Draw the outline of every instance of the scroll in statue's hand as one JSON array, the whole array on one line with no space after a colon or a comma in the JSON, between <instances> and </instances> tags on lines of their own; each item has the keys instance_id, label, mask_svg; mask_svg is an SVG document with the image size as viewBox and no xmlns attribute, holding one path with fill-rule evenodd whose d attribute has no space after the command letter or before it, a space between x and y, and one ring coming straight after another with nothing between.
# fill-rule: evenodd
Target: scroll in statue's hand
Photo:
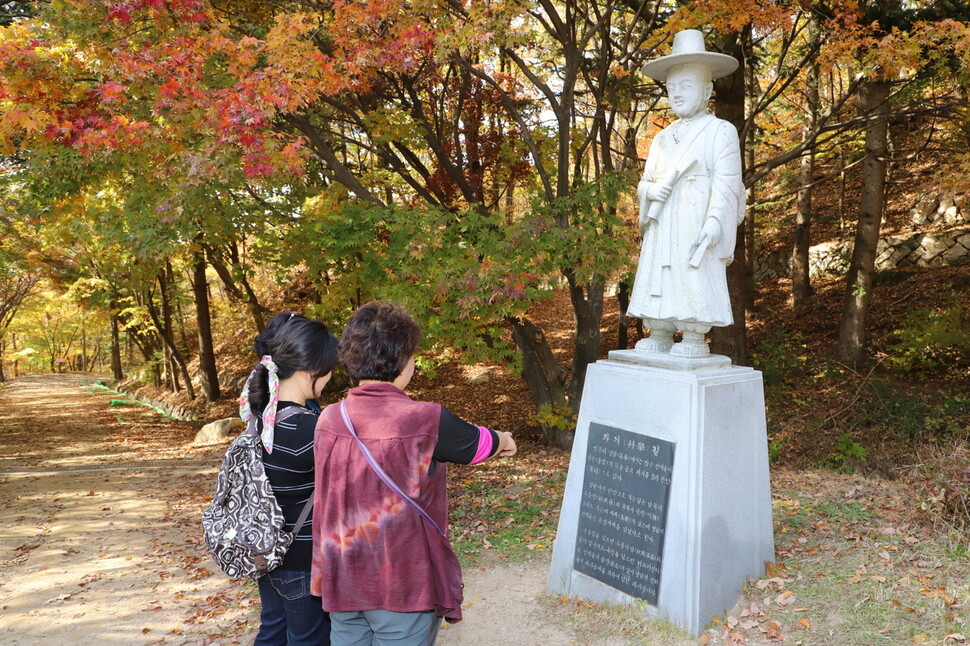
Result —
<instances>
[{"instance_id":1,"label":"scroll in statue's hand","mask_svg":"<svg viewBox=\"0 0 970 646\"><path fill-rule=\"evenodd\" d=\"M709 247L715 247L720 240L721 234L721 230L719 222L712 218L708 218L705 223L697 239L691 246L688 253L688 262L689 266L696 269L700 266L703 259L704 254Z\"/></svg>"},{"instance_id":2,"label":"scroll in statue's hand","mask_svg":"<svg viewBox=\"0 0 970 646\"><path fill-rule=\"evenodd\" d=\"M672 190L672 186L668 184L658 183L651 183L647 189L647 196L650 201L657 202L665 202L669 196Z\"/></svg>"}]
</instances>

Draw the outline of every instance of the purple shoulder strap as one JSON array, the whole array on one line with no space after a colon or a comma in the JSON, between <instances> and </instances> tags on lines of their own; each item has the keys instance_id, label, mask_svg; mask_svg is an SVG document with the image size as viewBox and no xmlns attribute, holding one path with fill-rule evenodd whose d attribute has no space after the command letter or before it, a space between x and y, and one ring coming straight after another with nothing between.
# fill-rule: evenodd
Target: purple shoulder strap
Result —
<instances>
[{"instance_id":1,"label":"purple shoulder strap","mask_svg":"<svg viewBox=\"0 0 970 646\"><path fill-rule=\"evenodd\" d=\"M383 470L378 464L369 450L359 438L347 411L346 401L341 401L339 405L340 412L344 422L356 441L367 462L385 484L404 500L407 504L429 522L441 536L446 537L446 535L437 524L420 505L404 492Z\"/></svg>"}]
</instances>

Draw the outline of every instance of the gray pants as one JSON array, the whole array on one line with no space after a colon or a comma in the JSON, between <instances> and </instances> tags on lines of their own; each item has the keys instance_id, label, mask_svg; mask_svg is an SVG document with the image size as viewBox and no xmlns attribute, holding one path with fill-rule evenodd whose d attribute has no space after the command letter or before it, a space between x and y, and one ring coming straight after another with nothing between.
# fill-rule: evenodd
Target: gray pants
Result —
<instances>
[{"instance_id":1,"label":"gray pants","mask_svg":"<svg viewBox=\"0 0 970 646\"><path fill-rule=\"evenodd\" d=\"M384 610L349 612L331 612L331 646L433 646L436 640L441 620L434 611L420 612L396 612Z\"/></svg>"}]
</instances>

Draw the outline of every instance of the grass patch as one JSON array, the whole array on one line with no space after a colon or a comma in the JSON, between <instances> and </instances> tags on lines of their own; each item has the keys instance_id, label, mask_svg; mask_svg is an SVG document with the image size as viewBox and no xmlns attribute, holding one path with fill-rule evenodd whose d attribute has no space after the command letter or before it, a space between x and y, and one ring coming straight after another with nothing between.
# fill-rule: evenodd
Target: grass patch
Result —
<instances>
[{"instance_id":1,"label":"grass patch","mask_svg":"<svg viewBox=\"0 0 970 646\"><path fill-rule=\"evenodd\" d=\"M833 478L828 474L797 474L791 483L775 484L775 529L777 560L764 580L749 583L739 607L760 618L756 623L736 616L720 619L709 633L711 645L735 643L764 644L776 642L765 638L763 626L774 620L785 642L813 646L869 646L873 644L961 644L970 594L966 573L970 568L970 557L954 554L954 542L913 521L913 496L904 483L854 477Z\"/></svg>"},{"instance_id":2,"label":"grass patch","mask_svg":"<svg viewBox=\"0 0 970 646\"><path fill-rule=\"evenodd\" d=\"M858 543L829 537L824 546L813 542L804 545L802 554L788 560L781 587L754 588L747 596L769 608L770 615L787 628L790 637L807 646L817 645L868 646L874 643L906 644L911 643L942 644L949 634L960 632L963 618L959 613L968 600L967 584L942 567L932 544L886 541L874 536L858 539Z\"/></svg>"},{"instance_id":3,"label":"grass patch","mask_svg":"<svg viewBox=\"0 0 970 646\"><path fill-rule=\"evenodd\" d=\"M466 564L476 564L484 555L493 554L503 559L520 560L537 551L550 550L554 543L569 457L568 453L530 446L521 448L514 458L494 460L473 467L449 466L450 519L452 543L461 561Z\"/></svg>"}]
</instances>

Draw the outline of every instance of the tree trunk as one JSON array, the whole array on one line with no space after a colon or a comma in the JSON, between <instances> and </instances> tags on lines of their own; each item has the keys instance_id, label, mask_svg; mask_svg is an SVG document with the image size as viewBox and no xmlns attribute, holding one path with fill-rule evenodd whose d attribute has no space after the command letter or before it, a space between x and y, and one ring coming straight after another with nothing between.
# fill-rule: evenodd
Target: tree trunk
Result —
<instances>
[{"instance_id":1,"label":"tree trunk","mask_svg":"<svg viewBox=\"0 0 970 646\"><path fill-rule=\"evenodd\" d=\"M161 338L164 358L165 375L169 381L169 386L173 392L180 392L181 384L178 378L178 368L174 360L172 350L175 346L172 319L172 310L168 295L168 274L164 270L158 274L158 281L160 290L161 310L161 325L156 319L155 324ZM147 301L150 309L154 307L152 296L148 295Z\"/></svg>"},{"instance_id":2,"label":"tree trunk","mask_svg":"<svg viewBox=\"0 0 970 646\"><path fill-rule=\"evenodd\" d=\"M566 375L550 349L542 331L527 319L518 318L511 320L513 338L522 357L522 376L526 383L539 414L539 423L547 442L552 445L567 449L571 447L575 431L575 420L565 418L565 413L570 410L567 402Z\"/></svg>"},{"instance_id":3,"label":"tree trunk","mask_svg":"<svg viewBox=\"0 0 970 646\"><path fill-rule=\"evenodd\" d=\"M840 359L847 364L856 365L862 359L865 343L865 324L870 303L876 253L885 201L886 180L890 83L883 79L867 82L862 86L860 96L863 113L869 116L865 139L865 153L859 214L852 259L848 274L838 341L838 351Z\"/></svg>"},{"instance_id":4,"label":"tree trunk","mask_svg":"<svg viewBox=\"0 0 970 646\"><path fill-rule=\"evenodd\" d=\"M185 387L187 396L190 401L195 399L194 389L187 369L187 365L184 357L174 342L174 336L171 326L171 314L167 300L164 274L159 274L159 281L162 286L161 293L163 314L168 308L168 327L163 323L151 298L146 299L148 310L154 324L159 331L159 335L175 366L171 375L176 378L175 369L181 374Z\"/></svg>"},{"instance_id":5,"label":"tree trunk","mask_svg":"<svg viewBox=\"0 0 970 646\"><path fill-rule=\"evenodd\" d=\"M619 307L618 338L617 349L621 350L626 349L629 343L628 335L629 327L627 313L630 298L629 287L629 283L625 281L620 281L618 285L617 296Z\"/></svg>"},{"instance_id":6,"label":"tree trunk","mask_svg":"<svg viewBox=\"0 0 970 646\"><path fill-rule=\"evenodd\" d=\"M750 184L746 190L745 233L744 248L747 252L742 256L748 276L750 288L745 291L745 311L753 310L755 306L757 288L757 284L754 279L756 263L755 252L755 207L757 196L757 182ZM740 142L742 149L742 160L743 168L753 168L756 162L756 156L758 145L757 131L752 113L757 102L757 95L760 90L758 83L756 66L752 64L746 66L742 64L742 71L736 72L745 74L747 105L745 111L745 123L750 120L751 124L747 131L747 137Z\"/></svg>"},{"instance_id":7,"label":"tree trunk","mask_svg":"<svg viewBox=\"0 0 970 646\"><path fill-rule=\"evenodd\" d=\"M124 378L122 366L120 340L120 322L116 304L112 304L112 311L110 317L111 339L111 368L113 377L117 382Z\"/></svg>"},{"instance_id":8,"label":"tree trunk","mask_svg":"<svg viewBox=\"0 0 970 646\"><path fill-rule=\"evenodd\" d=\"M815 155L815 150L813 145L801 159L799 173L799 186L793 246L790 265L792 285L793 309L796 315L803 313L808 309L814 292L810 278L810 267L809 252L811 243L810 230L813 213L813 194ZM810 137L818 122L819 104L819 69L817 58L813 56L807 67L806 92L806 119L803 129L803 138ZM811 22L809 28L812 34L813 44L819 37L819 28L814 19L810 18Z\"/></svg>"},{"instance_id":9,"label":"tree trunk","mask_svg":"<svg viewBox=\"0 0 970 646\"><path fill-rule=\"evenodd\" d=\"M77 365L75 369L84 372L87 370L87 345L86 322L83 310L82 309L81 328L81 354Z\"/></svg>"},{"instance_id":10,"label":"tree trunk","mask_svg":"<svg viewBox=\"0 0 970 646\"><path fill-rule=\"evenodd\" d=\"M746 248L746 226L753 226L753 222L744 221L738 228L733 262L727 267L727 279L734 322L731 326L711 329L711 352L729 356L736 365L750 365L746 337L746 307L747 295L752 289L753 277L748 270L747 254L753 251ZM744 122L745 77L741 35L735 32L717 39L720 51L739 59L742 67L736 72L715 82L716 93L715 108L716 116L730 122L741 132Z\"/></svg>"},{"instance_id":11,"label":"tree trunk","mask_svg":"<svg viewBox=\"0 0 970 646\"><path fill-rule=\"evenodd\" d=\"M169 302L177 319L177 327L172 327L172 338L175 339L175 329L177 329L183 351L183 356L188 356L191 352L190 347L189 338L186 332L186 316L182 298L173 299L169 298ZM177 283L174 271L170 261L166 261L166 270L168 277L168 285L174 287Z\"/></svg>"},{"instance_id":12,"label":"tree trunk","mask_svg":"<svg viewBox=\"0 0 970 646\"><path fill-rule=\"evenodd\" d=\"M808 152L800 161L799 177L800 187L798 193L793 245L790 263L790 274L792 282L793 309L796 314L801 314L808 309L814 292L810 278L810 263L809 254L811 242L810 230L812 217L814 168L814 152Z\"/></svg>"},{"instance_id":13,"label":"tree trunk","mask_svg":"<svg viewBox=\"0 0 970 646\"><path fill-rule=\"evenodd\" d=\"M200 380L203 393L207 401L218 401L220 392L216 362L213 346L211 326L211 314L206 275L206 264L204 255L200 250L195 256L195 261L193 273L193 287L196 309L199 349Z\"/></svg>"},{"instance_id":14,"label":"tree trunk","mask_svg":"<svg viewBox=\"0 0 970 646\"><path fill-rule=\"evenodd\" d=\"M846 234L846 225L845 221L846 213L847 191L847 174L846 170L847 166L845 151L840 148L839 153L839 189L838 210L839 230L840 234Z\"/></svg>"},{"instance_id":15,"label":"tree trunk","mask_svg":"<svg viewBox=\"0 0 970 646\"><path fill-rule=\"evenodd\" d=\"M572 374L567 385L568 404L577 415L581 404L582 393L589 364L597 360L600 348L600 328L603 306L604 284L597 282L593 282L586 286L571 283L569 290L575 319L574 340L574 351L572 363Z\"/></svg>"},{"instance_id":16,"label":"tree trunk","mask_svg":"<svg viewBox=\"0 0 970 646\"><path fill-rule=\"evenodd\" d=\"M150 365L151 374L152 378L152 383L156 388L161 388L163 382L162 367L156 362L152 362Z\"/></svg>"}]
</instances>

